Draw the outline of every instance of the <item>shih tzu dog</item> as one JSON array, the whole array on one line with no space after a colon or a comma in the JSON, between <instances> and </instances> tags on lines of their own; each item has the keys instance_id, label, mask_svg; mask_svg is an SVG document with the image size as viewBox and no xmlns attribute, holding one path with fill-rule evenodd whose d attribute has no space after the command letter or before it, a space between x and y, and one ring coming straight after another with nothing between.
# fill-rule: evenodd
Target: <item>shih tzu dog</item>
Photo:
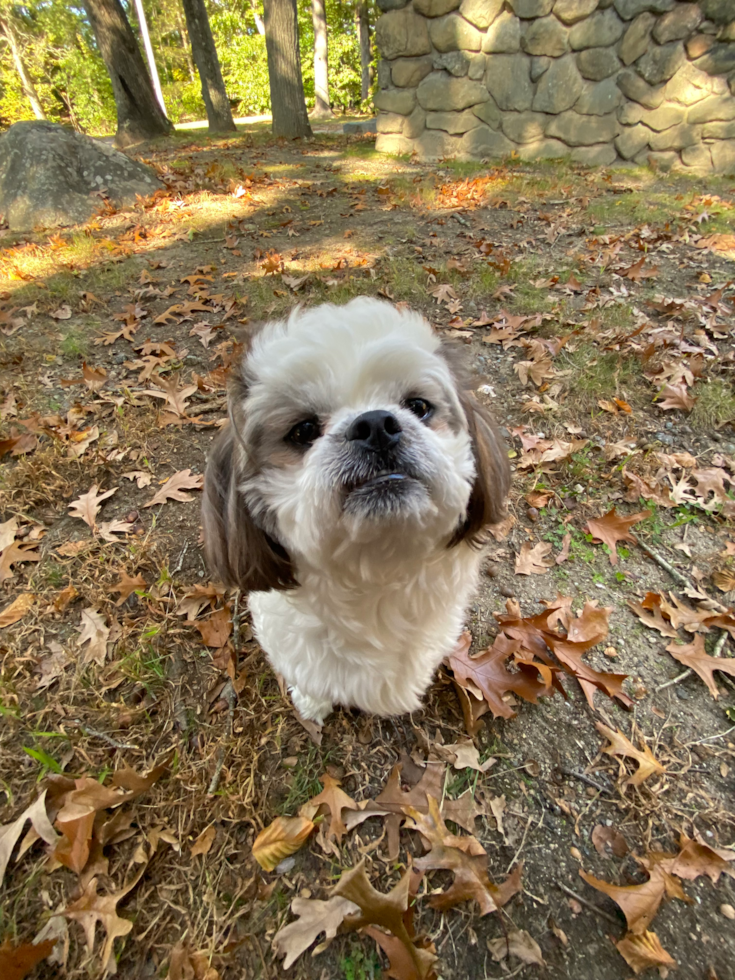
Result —
<instances>
[{"instance_id":1,"label":"shih tzu dog","mask_svg":"<svg viewBox=\"0 0 735 980\"><path fill-rule=\"evenodd\" d=\"M274 669L284 677L301 717L321 723L336 703L387 716L416 710L441 660L451 651L462 630L466 606L477 585L484 528L500 520L509 483L508 457L493 422L460 383L439 338L419 313L402 311L384 302L360 297L341 307L331 305L295 310L286 321L269 323L257 333L229 389L229 424L218 438L206 469L203 512L205 546L211 570L226 584L247 590L255 632Z\"/></svg>"}]
</instances>

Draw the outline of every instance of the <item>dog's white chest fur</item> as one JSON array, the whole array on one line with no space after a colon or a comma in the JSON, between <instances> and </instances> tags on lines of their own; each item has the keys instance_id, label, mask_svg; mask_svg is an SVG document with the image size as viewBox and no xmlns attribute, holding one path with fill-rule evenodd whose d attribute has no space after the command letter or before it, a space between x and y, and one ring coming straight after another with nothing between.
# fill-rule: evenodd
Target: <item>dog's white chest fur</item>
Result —
<instances>
[{"instance_id":1,"label":"dog's white chest fur","mask_svg":"<svg viewBox=\"0 0 735 980\"><path fill-rule=\"evenodd\" d=\"M303 717L322 722L335 703L382 715L402 714L418 708L439 664L453 647L463 627L465 608L477 584L480 554L464 544L390 570L383 584L361 581L358 575L336 574L334 569L305 571L300 574L301 587L291 592L256 592L249 597L256 635L275 670L283 676Z\"/></svg>"}]
</instances>

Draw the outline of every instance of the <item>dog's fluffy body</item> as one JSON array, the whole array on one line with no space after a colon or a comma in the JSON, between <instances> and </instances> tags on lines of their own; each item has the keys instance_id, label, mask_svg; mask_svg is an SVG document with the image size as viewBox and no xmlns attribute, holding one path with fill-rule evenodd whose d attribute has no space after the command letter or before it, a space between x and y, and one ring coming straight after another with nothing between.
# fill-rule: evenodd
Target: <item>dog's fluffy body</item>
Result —
<instances>
[{"instance_id":1,"label":"dog's fluffy body","mask_svg":"<svg viewBox=\"0 0 735 980\"><path fill-rule=\"evenodd\" d=\"M204 510L205 545L211 566L224 582L248 590L256 635L275 670L284 677L301 716L321 722L336 703L385 716L417 709L435 671L460 635L466 605L477 584L481 529L499 518L508 480L507 459L492 423L460 388L439 340L422 317L374 300L357 299L343 307L325 306L293 313L287 321L267 325L256 336L230 391L230 425L220 437L207 467ZM304 434L319 433L305 445L293 440Z\"/></svg>"}]
</instances>

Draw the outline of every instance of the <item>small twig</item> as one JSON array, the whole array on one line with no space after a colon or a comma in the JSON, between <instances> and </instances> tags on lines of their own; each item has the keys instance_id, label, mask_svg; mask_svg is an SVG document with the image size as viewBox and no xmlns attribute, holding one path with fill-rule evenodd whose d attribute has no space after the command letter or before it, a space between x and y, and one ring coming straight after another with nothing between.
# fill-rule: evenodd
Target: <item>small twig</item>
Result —
<instances>
[{"instance_id":1,"label":"small twig","mask_svg":"<svg viewBox=\"0 0 735 980\"><path fill-rule=\"evenodd\" d=\"M601 909L593 903L587 900L562 883L556 882L557 887L566 894L574 899L582 905L617 926L620 926L620 921L612 915Z\"/></svg>"},{"instance_id":2,"label":"small twig","mask_svg":"<svg viewBox=\"0 0 735 980\"><path fill-rule=\"evenodd\" d=\"M208 788L207 795L213 796L217 790L227 751L227 744L231 741L234 719L234 712L237 701L237 695L230 679L229 678L220 696L228 702L228 709L225 738L219 748L214 773Z\"/></svg>"},{"instance_id":3,"label":"small twig","mask_svg":"<svg viewBox=\"0 0 735 980\"><path fill-rule=\"evenodd\" d=\"M695 745L725 737L735 731L735 725L726 730L725 732L703 738L699 740L693 742L687 743L687 746L691 745Z\"/></svg>"},{"instance_id":4,"label":"small twig","mask_svg":"<svg viewBox=\"0 0 735 980\"><path fill-rule=\"evenodd\" d=\"M533 817L529 816L520 844L515 854L511 860L505 873L509 875L524 846L531 824L533 821ZM544 817L543 810L538 825L539 827Z\"/></svg>"},{"instance_id":5,"label":"small twig","mask_svg":"<svg viewBox=\"0 0 735 980\"><path fill-rule=\"evenodd\" d=\"M683 681L693 674L693 670L690 667L674 678L657 687L657 693L662 691Z\"/></svg>"},{"instance_id":6,"label":"small twig","mask_svg":"<svg viewBox=\"0 0 735 980\"><path fill-rule=\"evenodd\" d=\"M186 708L182 702L180 696L181 683L184 672L183 660L179 646L174 646L170 662L169 677L173 681L172 690L174 703L173 708L174 719L176 727L180 732L186 732L189 726Z\"/></svg>"},{"instance_id":7,"label":"small twig","mask_svg":"<svg viewBox=\"0 0 735 980\"><path fill-rule=\"evenodd\" d=\"M610 793L610 789L599 783L583 773L564 767L559 767L559 771L566 775L577 779L597 790L604 793Z\"/></svg>"},{"instance_id":8,"label":"small twig","mask_svg":"<svg viewBox=\"0 0 735 980\"><path fill-rule=\"evenodd\" d=\"M724 646L728 638L729 634L727 630L723 630L717 642L713 651L713 657L721 657Z\"/></svg>"},{"instance_id":9,"label":"small twig","mask_svg":"<svg viewBox=\"0 0 735 980\"><path fill-rule=\"evenodd\" d=\"M179 573L183 565L184 558L188 549L189 543L190 542L186 541L177 561L175 566L172 569L170 574L173 576Z\"/></svg>"},{"instance_id":10,"label":"small twig","mask_svg":"<svg viewBox=\"0 0 735 980\"><path fill-rule=\"evenodd\" d=\"M235 593L233 604L232 621L233 626L232 635L232 641L235 654L239 653L240 645L240 608L241 590L237 589Z\"/></svg>"},{"instance_id":11,"label":"small twig","mask_svg":"<svg viewBox=\"0 0 735 980\"><path fill-rule=\"evenodd\" d=\"M85 725L78 718L72 721L86 736L98 738L117 749L132 750L138 747L134 745L120 742L105 733Z\"/></svg>"},{"instance_id":12,"label":"small twig","mask_svg":"<svg viewBox=\"0 0 735 980\"><path fill-rule=\"evenodd\" d=\"M685 588L693 588L692 583L668 561L642 541L634 532L630 531L629 532L641 549L662 568L667 571L676 582Z\"/></svg>"}]
</instances>

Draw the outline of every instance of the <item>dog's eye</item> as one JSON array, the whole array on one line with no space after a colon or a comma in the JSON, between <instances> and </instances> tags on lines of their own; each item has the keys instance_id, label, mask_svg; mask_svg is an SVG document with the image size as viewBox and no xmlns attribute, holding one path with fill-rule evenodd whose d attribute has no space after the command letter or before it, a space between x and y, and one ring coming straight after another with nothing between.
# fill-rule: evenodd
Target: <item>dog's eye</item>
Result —
<instances>
[{"instance_id":1,"label":"dog's eye","mask_svg":"<svg viewBox=\"0 0 735 980\"><path fill-rule=\"evenodd\" d=\"M308 446L318 439L322 433L321 426L317 418L310 418L297 423L288 433L286 440L300 446Z\"/></svg>"},{"instance_id":2,"label":"dog's eye","mask_svg":"<svg viewBox=\"0 0 735 980\"><path fill-rule=\"evenodd\" d=\"M433 406L426 400L419 398L410 398L405 403L406 407L417 416L418 420L425 421L433 414Z\"/></svg>"}]
</instances>

